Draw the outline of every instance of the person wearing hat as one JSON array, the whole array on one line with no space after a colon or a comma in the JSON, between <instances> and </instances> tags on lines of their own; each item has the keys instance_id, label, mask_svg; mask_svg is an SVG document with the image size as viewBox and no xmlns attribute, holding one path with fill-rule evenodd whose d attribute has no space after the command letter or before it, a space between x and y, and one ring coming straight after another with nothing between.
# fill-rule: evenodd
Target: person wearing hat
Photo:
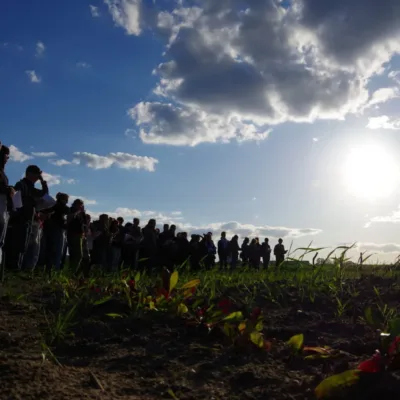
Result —
<instances>
[{"instance_id":1,"label":"person wearing hat","mask_svg":"<svg viewBox=\"0 0 400 400\"><path fill-rule=\"evenodd\" d=\"M43 178L41 169L35 165L31 165L26 168L25 177L15 184L15 191L19 191L21 193L22 207L17 209L16 214L15 223L13 227L13 238L15 263L20 270L23 265L23 259L28 246L33 222L36 214L36 204L38 200L49 193L48 187L46 182ZM35 188L35 183L40 181L42 189Z\"/></svg>"},{"instance_id":2,"label":"person wearing hat","mask_svg":"<svg viewBox=\"0 0 400 400\"><path fill-rule=\"evenodd\" d=\"M9 181L7 176L5 173L5 167L10 156L10 151L8 147L3 145L0 142L0 265L2 261L2 250L5 240L10 214L13 205L12 198L15 194L15 190L9 185Z\"/></svg>"}]
</instances>

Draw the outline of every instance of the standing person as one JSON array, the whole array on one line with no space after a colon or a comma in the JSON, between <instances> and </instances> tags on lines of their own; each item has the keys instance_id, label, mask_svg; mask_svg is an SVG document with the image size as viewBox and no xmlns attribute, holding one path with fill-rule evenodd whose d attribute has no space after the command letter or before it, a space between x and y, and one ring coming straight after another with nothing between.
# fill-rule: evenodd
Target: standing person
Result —
<instances>
[{"instance_id":1,"label":"standing person","mask_svg":"<svg viewBox=\"0 0 400 400\"><path fill-rule=\"evenodd\" d=\"M243 265L245 265L249 263L249 245L250 241L249 238L246 237L243 242L242 244L241 251L242 249L241 256L241 257Z\"/></svg>"},{"instance_id":2,"label":"standing person","mask_svg":"<svg viewBox=\"0 0 400 400\"><path fill-rule=\"evenodd\" d=\"M278 244L277 244L274 249L274 253L276 260L276 266L279 267L284 261L284 257L286 253L287 255L287 250L285 250L285 248L283 244L283 240L281 238L278 240Z\"/></svg>"},{"instance_id":3,"label":"standing person","mask_svg":"<svg viewBox=\"0 0 400 400\"><path fill-rule=\"evenodd\" d=\"M147 224L142 230L143 237L142 246L142 252L143 256L146 260L145 265L148 269L155 267L154 262L157 258L157 249L158 251L157 244L156 223L156 219L150 219Z\"/></svg>"},{"instance_id":4,"label":"standing person","mask_svg":"<svg viewBox=\"0 0 400 400\"><path fill-rule=\"evenodd\" d=\"M3 256L2 251L4 244L6 236L8 225L10 213L12 211L13 207L12 199L16 191L9 185L9 181L7 176L5 173L5 167L9 159L10 155L10 151L8 147L0 144L0 258L1 272L3 269ZM2 281L3 277L3 272L2 272L0 278Z\"/></svg>"},{"instance_id":5,"label":"standing person","mask_svg":"<svg viewBox=\"0 0 400 400\"><path fill-rule=\"evenodd\" d=\"M47 216L46 214L37 213L34 217L32 222L28 245L27 249L24 255L22 269L33 273L38 263L39 259L41 242L42 238L43 228L43 223Z\"/></svg>"},{"instance_id":6,"label":"standing person","mask_svg":"<svg viewBox=\"0 0 400 400\"><path fill-rule=\"evenodd\" d=\"M203 256L201 242L200 244L200 239L201 239L200 235L194 234L191 235L190 248L190 261L191 269L194 271L198 271L200 268L200 263Z\"/></svg>"},{"instance_id":7,"label":"standing person","mask_svg":"<svg viewBox=\"0 0 400 400\"><path fill-rule=\"evenodd\" d=\"M46 244L45 252L46 264L46 270L49 274L53 267L54 267L56 271L59 271L61 267L61 262L66 242L66 218L69 211L68 203L69 197L66 193L57 193L56 198L56 204L48 210L46 210L46 214L50 217L43 223L43 233Z\"/></svg>"},{"instance_id":8,"label":"standing person","mask_svg":"<svg viewBox=\"0 0 400 400\"><path fill-rule=\"evenodd\" d=\"M134 218L133 223L130 230L130 234L132 238L132 242L131 265L134 270L138 269L139 254L141 242L143 237L142 235L142 231L140 225L140 221L138 218Z\"/></svg>"},{"instance_id":9,"label":"standing person","mask_svg":"<svg viewBox=\"0 0 400 400\"><path fill-rule=\"evenodd\" d=\"M95 225L95 233L93 243L93 258L94 256L93 264L97 265L101 265L105 270L108 269L110 257L111 249L110 217L106 214L101 214L99 218Z\"/></svg>"},{"instance_id":10,"label":"standing person","mask_svg":"<svg viewBox=\"0 0 400 400\"><path fill-rule=\"evenodd\" d=\"M111 269L113 272L118 270L120 264L122 252L123 238L123 232L122 227L117 220L113 220L110 225L111 243Z\"/></svg>"},{"instance_id":11,"label":"standing person","mask_svg":"<svg viewBox=\"0 0 400 400\"><path fill-rule=\"evenodd\" d=\"M204 237L203 242L205 249L206 258L205 258L204 262L206 269L210 269L214 267L215 265L215 256L217 252L216 249L215 245L212 239L212 234L213 233L209 232Z\"/></svg>"},{"instance_id":12,"label":"standing person","mask_svg":"<svg viewBox=\"0 0 400 400\"><path fill-rule=\"evenodd\" d=\"M226 232L222 232L221 234L221 238L218 242L217 247L218 245L218 255L220 264L220 268L224 268L227 267L228 263L227 258L228 260L228 247L229 243L227 239L226 238Z\"/></svg>"},{"instance_id":13,"label":"standing person","mask_svg":"<svg viewBox=\"0 0 400 400\"><path fill-rule=\"evenodd\" d=\"M84 203L81 199L76 199L73 203L71 207L67 216L67 240L69 255L69 265L73 272L77 272L79 270L80 266L83 256L83 238L85 231L85 227L86 219L84 209Z\"/></svg>"},{"instance_id":14,"label":"standing person","mask_svg":"<svg viewBox=\"0 0 400 400\"><path fill-rule=\"evenodd\" d=\"M249 255L250 265L254 268L259 268L260 264L261 252L260 245L258 241L258 238L256 238L251 241L251 243L249 247Z\"/></svg>"},{"instance_id":15,"label":"standing person","mask_svg":"<svg viewBox=\"0 0 400 400\"><path fill-rule=\"evenodd\" d=\"M269 244L269 239L267 238L265 238L264 242L261 246L261 254L263 262L263 267L266 269L268 269L270 261L271 252L271 248Z\"/></svg>"},{"instance_id":16,"label":"standing person","mask_svg":"<svg viewBox=\"0 0 400 400\"><path fill-rule=\"evenodd\" d=\"M28 247L32 225L36 212L36 201L49 193L46 181L42 178L42 172L38 166L34 165L27 166L25 173L25 177L15 185L15 190L20 192L22 200L22 207L17 210L13 227L14 237L14 252L15 262L19 270L22 268L24 255ZM41 190L35 188L34 184L39 180L42 186Z\"/></svg>"},{"instance_id":17,"label":"standing person","mask_svg":"<svg viewBox=\"0 0 400 400\"><path fill-rule=\"evenodd\" d=\"M240 247L238 241L238 235L234 235L232 239L229 244L229 251L231 259L231 267L232 271L235 270L238 262L239 256Z\"/></svg>"}]
</instances>

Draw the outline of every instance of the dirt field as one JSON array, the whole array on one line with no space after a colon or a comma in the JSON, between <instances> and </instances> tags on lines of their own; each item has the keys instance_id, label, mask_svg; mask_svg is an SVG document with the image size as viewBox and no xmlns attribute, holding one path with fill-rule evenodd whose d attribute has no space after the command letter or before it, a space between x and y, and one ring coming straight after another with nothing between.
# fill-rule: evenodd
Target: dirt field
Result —
<instances>
[{"instance_id":1,"label":"dirt field","mask_svg":"<svg viewBox=\"0 0 400 400\"><path fill-rule=\"evenodd\" d=\"M281 307L264 299L262 292L258 293L257 304L264 312L264 336L273 342L269 352L253 348L242 349L231 346L221 331L211 332L187 325L184 318L153 315L141 319L105 317L106 312L123 312L124 304L116 302L107 303L94 314L75 325L72 335L52 348L56 361L42 348L43 334L48 328L45 312L54 308L54 299L51 294L33 288L34 283L21 283L29 286L32 293L27 300L12 300L4 290L0 302L0 399L139 399L143 400L164 399L195 400L206 399L303 400L315 398L314 389L326 377L353 368L361 361L370 357L379 346L379 334L360 319L367 305L375 306L374 287L378 289L381 301L399 311L400 290L396 280L371 277L352 283L359 296L350 300L339 318L337 300L326 297L318 297L313 301L302 299L295 289L288 292L286 304ZM394 373L389 376L363 376L361 384L336 398L372 400L400 399L400 382ZM340 351L338 357L326 359L308 360L293 355L285 342L292 336L303 332L307 346L329 346ZM231 296L241 296L239 291Z\"/></svg>"}]
</instances>

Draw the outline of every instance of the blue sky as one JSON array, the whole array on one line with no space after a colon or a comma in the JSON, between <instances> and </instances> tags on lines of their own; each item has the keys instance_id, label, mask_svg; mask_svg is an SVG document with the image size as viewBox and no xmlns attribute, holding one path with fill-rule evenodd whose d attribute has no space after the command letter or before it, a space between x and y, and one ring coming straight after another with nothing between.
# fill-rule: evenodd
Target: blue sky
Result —
<instances>
[{"instance_id":1,"label":"blue sky","mask_svg":"<svg viewBox=\"0 0 400 400\"><path fill-rule=\"evenodd\" d=\"M400 216L398 156L400 149L400 105L399 11L394 0L385 0L376 16L377 0L362 2L300 0L282 3L278 0L176 1L115 0L97 1L70 0L66 2L16 0L2 2L0 8L0 141L12 147L12 161L7 167L10 180L16 183L29 163L39 164L46 173L53 194L62 191L87 199L87 208L95 215L102 212L145 220L156 216L158 223L175 222L184 230L195 232L228 230L230 234L269 237L273 241L282 236L287 244L326 246L358 242L359 249L374 252L381 261L393 260L400 251L398 232Z\"/></svg>"}]
</instances>

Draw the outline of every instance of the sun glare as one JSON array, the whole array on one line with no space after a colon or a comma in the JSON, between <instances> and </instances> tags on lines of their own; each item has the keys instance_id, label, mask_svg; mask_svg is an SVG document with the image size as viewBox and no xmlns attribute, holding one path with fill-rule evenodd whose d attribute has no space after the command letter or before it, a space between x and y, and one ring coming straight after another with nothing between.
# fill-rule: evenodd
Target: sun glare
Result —
<instances>
[{"instance_id":1,"label":"sun glare","mask_svg":"<svg viewBox=\"0 0 400 400\"><path fill-rule=\"evenodd\" d=\"M356 197L368 200L376 200L382 198L386 198L391 196L399 184L399 168L389 151L378 145L361 145L351 149L346 158L343 171L346 185L349 192Z\"/></svg>"}]
</instances>

